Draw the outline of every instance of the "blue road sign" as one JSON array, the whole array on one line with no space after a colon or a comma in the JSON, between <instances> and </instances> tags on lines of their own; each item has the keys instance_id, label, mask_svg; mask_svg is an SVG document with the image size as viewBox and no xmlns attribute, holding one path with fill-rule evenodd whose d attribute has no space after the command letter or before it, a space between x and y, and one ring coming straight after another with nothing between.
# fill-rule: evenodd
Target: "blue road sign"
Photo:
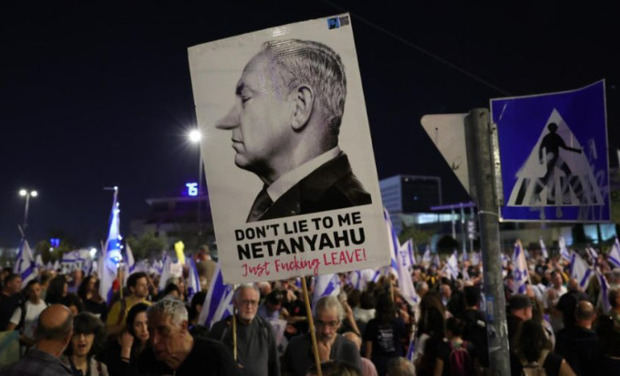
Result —
<instances>
[{"instance_id":1,"label":"blue road sign","mask_svg":"<svg viewBox=\"0 0 620 376\"><path fill-rule=\"evenodd\" d=\"M504 205L500 207L500 219L506 221L558 221L601 222L610 220L610 209L605 96L605 82L603 80L577 90L519 97L492 99L490 105L493 122L497 124L504 198Z\"/></svg>"}]
</instances>

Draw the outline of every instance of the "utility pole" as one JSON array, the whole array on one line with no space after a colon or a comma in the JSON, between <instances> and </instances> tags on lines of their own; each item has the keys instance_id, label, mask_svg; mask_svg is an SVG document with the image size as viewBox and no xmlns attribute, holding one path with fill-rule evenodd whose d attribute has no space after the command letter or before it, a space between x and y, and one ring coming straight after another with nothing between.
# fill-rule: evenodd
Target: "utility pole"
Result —
<instances>
[{"instance_id":1,"label":"utility pole","mask_svg":"<svg viewBox=\"0 0 620 376\"><path fill-rule=\"evenodd\" d=\"M494 375L510 375L510 367L508 333L506 320L505 301L501 263L501 249L500 244L498 207L500 202L497 192L501 192L501 179L499 165L499 151L497 143L497 131L494 125L489 123L489 109L472 109L465 119L465 130L467 150L467 157L469 168L470 193L477 205L483 265L484 294L487 323L487 331L490 368Z\"/></svg>"}]
</instances>

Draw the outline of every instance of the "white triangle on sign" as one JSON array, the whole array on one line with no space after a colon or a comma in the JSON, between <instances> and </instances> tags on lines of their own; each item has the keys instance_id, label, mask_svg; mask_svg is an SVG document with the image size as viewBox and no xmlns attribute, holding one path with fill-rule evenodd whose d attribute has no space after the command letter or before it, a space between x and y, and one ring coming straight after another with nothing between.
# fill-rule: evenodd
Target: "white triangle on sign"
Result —
<instances>
[{"instance_id":1,"label":"white triangle on sign","mask_svg":"<svg viewBox=\"0 0 620 376\"><path fill-rule=\"evenodd\" d=\"M553 109L536 143L533 147L526 161L516 174L517 180L511 191L507 206L543 207L548 206L591 206L604 204L600 188L588 160L580 143L557 110ZM552 123L556 124L556 130L552 131ZM592 158L596 158L596 153L591 151Z\"/></svg>"}]
</instances>

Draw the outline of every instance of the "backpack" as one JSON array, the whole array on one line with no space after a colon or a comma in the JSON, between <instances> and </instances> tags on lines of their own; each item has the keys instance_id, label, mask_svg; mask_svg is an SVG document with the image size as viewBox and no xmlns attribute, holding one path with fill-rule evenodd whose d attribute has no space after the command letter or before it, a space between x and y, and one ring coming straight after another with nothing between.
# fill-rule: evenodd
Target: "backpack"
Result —
<instances>
[{"instance_id":1,"label":"backpack","mask_svg":"<svg viewBox=\"0 0 620 376\"><path fill-rule=\"evenodd\" d=\"M455 345L451 342L449 343L450 347L449 363L450 369L449 375L453 376L463 376L474 375L474 370L473 361L471 356L467 348L468 343L464 341L460 344Z\"/></svg>"}]
</instances>

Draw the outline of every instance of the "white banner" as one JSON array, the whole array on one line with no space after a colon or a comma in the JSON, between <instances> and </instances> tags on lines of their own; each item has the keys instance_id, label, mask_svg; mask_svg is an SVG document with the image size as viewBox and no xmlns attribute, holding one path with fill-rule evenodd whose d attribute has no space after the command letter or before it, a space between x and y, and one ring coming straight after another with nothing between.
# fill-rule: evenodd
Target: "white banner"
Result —
<instances>
[{"instance_id":1,"label":"white banner","mask_svg":"<svg viewBox=\"0 0 620 376\"><path fill-rule=\"evenodd\" d=\"M384 266L389 263L388 240L383 218L382 204L349 14L268 29L191 47L188 52L198 122L203 135L201 146L217 243L225 281L231 283L284 279L294 276L324 274Z\"/></svg>"}]
</instances>

